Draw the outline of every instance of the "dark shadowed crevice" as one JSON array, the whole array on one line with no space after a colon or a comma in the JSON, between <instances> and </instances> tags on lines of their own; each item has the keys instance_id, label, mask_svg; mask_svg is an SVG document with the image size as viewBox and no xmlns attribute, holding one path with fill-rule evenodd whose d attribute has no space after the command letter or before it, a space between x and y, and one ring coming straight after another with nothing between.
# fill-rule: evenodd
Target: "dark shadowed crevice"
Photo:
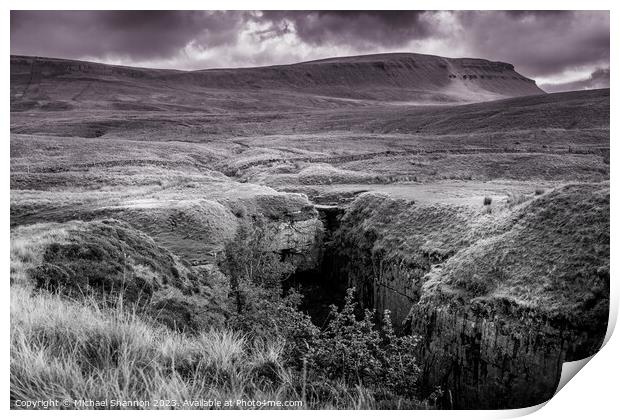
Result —
<instances>
[{"instance_id":1,"label":"dark shadowed crevice","mask_svg":"<svg viewBox=\"0 0 620 420\"><path fill-rule=\"evenodd\" d=\"M284 284L284 290L296 289L304 296L301 306L301 310L309 314L316 325L322 327L327 322L330 304L339 305L343 302L347 287L336 274L338 270L337 263L332 247L332 235L340 227L340 219L345 211L344 207L317 205L315 207L323 224L323 234L321 239L319 257L315 267L301 269L296 271Z\"/></svg>"}]
</instances>

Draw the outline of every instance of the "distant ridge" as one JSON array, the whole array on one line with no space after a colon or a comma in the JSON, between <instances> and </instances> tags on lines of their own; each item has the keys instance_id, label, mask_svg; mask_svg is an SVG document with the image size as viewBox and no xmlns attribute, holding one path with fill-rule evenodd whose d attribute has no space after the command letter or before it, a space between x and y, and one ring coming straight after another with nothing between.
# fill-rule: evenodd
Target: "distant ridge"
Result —
<instances>
[{"instance_id":1,"label":"distant ridge","mask_svg":"<svg viewBox=\"0 0 620 420\"><path fill-rule=\"evenodd\" d=\"M330 99L330 106L348 106L380 101L427 104L478 102L513 97L544 94L534 81L517 73L512 64L471 58L451 58L409 53L393 53L359 56L330 58L287 65L278 65L264 67L187 71L139 68L63 59L20 56L11 56L11 102L46 101L61 102L68 107L88 107L102 102L135 101L157 105L160 101L193 107L200 96L202 105L225 106L220 100L224 93L233 103L237 100L264 100L274 95L290 99L288 106L297 104L292 98L297 98L299 106L324 106L324 98Z\"/></svg>"}]
</instances>

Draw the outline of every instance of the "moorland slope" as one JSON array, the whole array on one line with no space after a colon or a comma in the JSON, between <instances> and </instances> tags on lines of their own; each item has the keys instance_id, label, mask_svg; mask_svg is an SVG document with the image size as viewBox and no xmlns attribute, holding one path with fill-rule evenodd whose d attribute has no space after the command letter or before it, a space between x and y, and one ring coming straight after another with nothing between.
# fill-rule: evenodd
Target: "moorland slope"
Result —
<instances>
[{"instance_id":1,"label":"moorland slope","mask_svg":"<svg viewBox=\"0 0 620 420\"><path fill-rule=\"evenodd\" d=\"M479 59L455 59L417 54L383 54L379 55L348 57L268 67L200 70L196 71L154 70L59 59L17 56L11 56L11 96L13 109L26 109L38 107L51 110L65 110L75 108L99 108L107 101L118 109L147 111L160 109L213 111L252 106L246 102L262 101L260 106L269 108L277 106L300 108L334 106L356 106L379 101L425 104L471 102L545 93L533 81L517 73L510 64Z\"/></svg>"}]
</instances>

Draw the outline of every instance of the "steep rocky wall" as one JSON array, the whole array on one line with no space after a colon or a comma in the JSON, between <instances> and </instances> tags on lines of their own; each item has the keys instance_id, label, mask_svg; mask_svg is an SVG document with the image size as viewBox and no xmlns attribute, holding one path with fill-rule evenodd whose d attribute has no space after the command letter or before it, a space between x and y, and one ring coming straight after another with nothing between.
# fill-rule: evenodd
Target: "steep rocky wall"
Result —
<instances>
[{"instance_id":1,"label":"steep rocky wall","mask_svg":"<svg viewBox=\"0 0 620 420\"><path fill-rule=\"evenodd\" d=\"M464 233L468 228L465 222L470 216L469 210L450 206L421 206L401 200L394 200L383 194L367 193L357 198L343 216L340 225L326 245L326 256L331 269L323 271L334 277L336 283L356 288L358 298L365 307L373 308L379 313L389 309L396 328L402 327L412 305L419 300L424 275L435 265L440 263L469 242Z\"/></svg>"},{"instance_id":2,"label":"steep rocky wall","mask_svg":"<svg viewBox=\"0 0 620 420\"><path fill-rule=\"evenodd\" d=\"M457 408L518 408L537 404L551 398L557 385L566 349L560 332L548 326L532 326L525 328L517 319L511 322L478 316L470 311L459 312L440 307L426 311L418 309L413 314L413 331L422 335L424 345L419 355L424 362L424 382L429 386L440 386L447 392L443 404Z\"/></svg>"},{"instance_id":3,"label":"steep rocky wall","mask_svg":"<svg viewBox=\"0 0 620 420\"><path fill-rule=\"evenodd\" d=\"M534 313L522 313L519 318L496 311L481 310L481 304L457 308L446 305L437 307L414 305L412 312L412 330L423 337L423 345L418 356L424 361L424 381L427 387L440 386L447 391L442 402L447 407L475 409L520 408L540 404L553 396L560 378L563 362L589 356L600 348L602 337L593 337L586 331L577 331L570 323L558 323L536 317Z\"/></svg>"},{"instance_id":4,"label":"steep rocky wall","mask_svg":"<svg viewBox=\"0 0 620 420\"><path fill-rule=\"evenodd\" d=\"M437 385L445 391L443 403L446 408L521 408L541 403L552 397L560 377L563 362L589 357L600 348L606 329L609 300L609 190L607 184L578 184L563 187L492 217L468 213L465 209L427 208L377 195L360 195L345 214L331 244L338 279L349 286L355 286L364 305L382 311L389 308L397 325L422 337L422 344L416 351L423 369L423 386L428 393Z\"/></svg>"},{"instance_id":5,"label":"steep rocky wall","mask_svg":"<svg viewBox=\"0 0 620 420\"><path fill-rule=\"evenodd\" d=\"M328 245L324 263L328 268L323 271L333 277L333 282L342 285L343 289L354 287L359 300L364 307L376 310L379 314L389 309L393 323L400 330L411 308L419 299L420 280L425 271L424 263L420 266L382 259L373 254L371 244L360 243L356 246L335 249L334 244Z\"/></svg>"}]
</instances>

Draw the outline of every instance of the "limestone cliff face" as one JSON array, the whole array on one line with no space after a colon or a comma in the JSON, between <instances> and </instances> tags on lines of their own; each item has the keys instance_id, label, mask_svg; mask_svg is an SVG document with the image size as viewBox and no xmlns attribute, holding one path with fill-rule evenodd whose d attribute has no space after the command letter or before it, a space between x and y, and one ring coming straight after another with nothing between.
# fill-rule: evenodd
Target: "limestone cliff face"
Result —
<instances>
[{"instance_id":1,"label":"limestone cliff face","mask_svg":"<svg viewBox=\"0 0 620 420\"><path fill-rule=\"evenodd\" d=\"M418 302L421 277L429 267L427 263L420 261L420 265L386 260L373 254L372 247L372 241L364 243L360 241L355 245L351 244L342 248L340 244L337 249L328 247L325 258L329 268L325 271L334 277L333 282L342 285L342 289L354 287L359 300L364 307L374 309L380 314L389 309L393 321L397 329L401 329L404 322L413 304Z\"/></svg>"},{"instance_id":2,"label":"limestone cliff face","mask_svg":"<svg viewBox=\"0 0 620 420\"><path fill-rule=\"evenodd\" d=\"M556 387L565 353L562 337L557 331L545 325L525 326L517 320L510 321L479 316L471 311L452 311L446 308L436 308L424 312L420 310L414 313L415 324L413 330L423 335L425 345L420 355L425 361L425 381L430 384L440 385L447 390L446 403L461 408L518 408L537 404L551 398Z\"/></svg>"},{"instance_id":3,"label":"limestone cliff face","mask_svg":"<svg viewBox=\"0 0 620 420\"><path fill-rule=\"evenodd\" d=\"M538 404L552 397L559 380L563 363L593 355L600 347L606 331L609 302L609 192L607 183L565 186L494 216L446 207L432 208L399 202L384 196L368 195L359 197L344 216L333 243L337 243L336 274L349 286L355 286L364 305L381 311L387 309L393 312L395 324L422 337L422 346L417 350L423 369L423 385L428 390L440 385L445 392L444 406L455 408L517 408Z\"/></svg>"},{"instance_id":4,"label":"limestone cliff face","mask_svg":"<svg viewBox=\"0 0 620 420\"><path fill-rule=\"evenodd\" d=\"M274 251L283 254L292 261L301 270L313 269L319 262L321 247L321 238L323 225L318 218L309 218L309 219L297 221L285 221L274 224L276 234L273 239L272 245Z\"/></svg>"},{"instance_id":5,"label":"limestone cliff face","mask_svg":"<svg viewBox=\"0 0 620 420\"><path fill-rule=\"evenodd\" d=\"M537 317L535 313L526 314L516 317L497 311L484 310L482 305L474 305L457 308L448 305L436 307L414 305L412 312L412 330L422 336L424 345L420 350L419 358L424 361L424 382L428 385L438 385L448 391L444 398L444 403L447 407L480 409L519 408L540 404L553 396L560 378L563 362L583 358L595 353L601 347L603 335L592 336L592 331L578 330L569 323L555 322Z\"/></svg>"},{"instance_id":6,"label":"limestone cliff face","mask_svg":"<svg viewBox=\"0 0 620 420\"><path fill-rule=\"evenodd\" d=\"M472 216L471 211L465 208L440 205L420 206L400 200L394 200L383 194L368 193L359 197L344 214L339 227L327 245L327 256L333 260L331 272L337 282L356 289L359 298L365 307L374 308L380 313L387 309L391 311L392 319L396 327L402 327L412 305L419 300L424 275L435 265L443 261L469 242L465 234L468 219Z\"/></svg>"},{"instance_id":7,"label":"limestone cliff face","mask_svg":"<svg viewBox=\"0 0 620 420\"><path fill-rule=\"evenodd\" d=\"M275 193L269 194L261 194L241 202L250 218L260 214L265 219L266 227L270 236L270 250L281 254L295 264L299 270L305 270L313 268L319 264L322 242L323 225L316 210L305 195L293 193Z\"/></svg>"}]
</instances>

